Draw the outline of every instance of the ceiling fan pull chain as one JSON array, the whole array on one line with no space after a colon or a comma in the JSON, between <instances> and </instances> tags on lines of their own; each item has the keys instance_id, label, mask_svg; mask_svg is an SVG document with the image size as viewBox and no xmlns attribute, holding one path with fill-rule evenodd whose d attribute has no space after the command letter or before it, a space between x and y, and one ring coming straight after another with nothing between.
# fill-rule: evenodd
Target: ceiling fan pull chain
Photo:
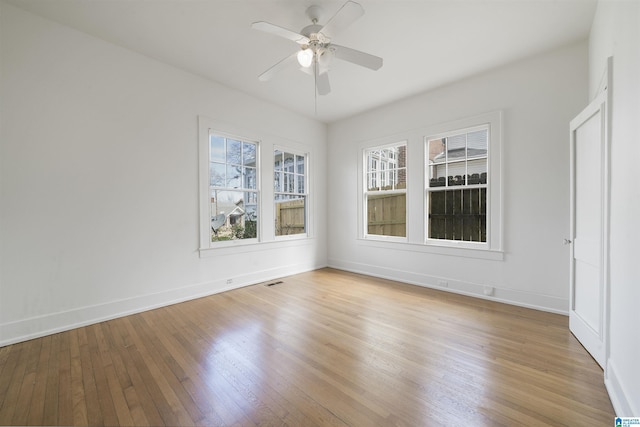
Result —
<instances>
[{"instance_id":1,"label":"ceiling fan pull chain","mask_svg":"<svg viewBox=\"0 0 640 427\"><path fill-rule=\"evenodd\" d=\"M314 109L316 117L317 115L317 99L318 93L317 86L318 66L317 54L316 56L314 53L314 105Z\"/></svg>"}]
</instances>

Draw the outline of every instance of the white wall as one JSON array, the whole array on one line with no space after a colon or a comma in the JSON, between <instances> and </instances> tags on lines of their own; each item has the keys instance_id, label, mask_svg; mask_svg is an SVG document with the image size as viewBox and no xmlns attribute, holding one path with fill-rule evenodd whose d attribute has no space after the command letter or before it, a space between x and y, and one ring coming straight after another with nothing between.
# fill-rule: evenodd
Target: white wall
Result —
<instances>
[{"instance_id":1,"label":"white wall","mask_svg":"<svg viewBox=\"0 0 640 427\"><path fill-rule=\"evenodd\" d=\"M222 250L213 257L198 257L198 115L240 126L270 137L262 149L267 160L272 149L271 141L302 143L311 153L314 212L312 216L314 230L325 230L326 185L323 172L326 168L326 126L193 75L0 2L1 77L0 168L0 345L111 317L326 265L326 239L323 232L306 241L268 243L256 248Z\"/></svg>"},{"instance_id":2,"label":"white wall","mask_svg":"<svg viewBox=\"0 0 640 427\"><path fill-rule=\"evenodd\" d=\"M563 238L568 236L569 218L569 121L585 106L588 76L587 46L585 42L532 58L329 125L328 162L331 166L329 177L329 264L338 268L375 275L427 286L438 286L438 280L448 280L448 290L482 296L484 286L495 286L495 299L561 313L568 313L569 248L563 245ZM471 251L464 256L440 254L421 245L423 238L423 134L414 130L496 111L503 111L503 153L504 253L478 259ZM361 159L359 147L367 142L392 135L409 136L408 184L409 243L373 243L357 238L357 203L361 196L358 187L357 164Z\"/></svg>"},{"instance_id":3,"label":"white wall","mask_svg":"<svg viewBox=\"0 0 640 427\"><path fill-rule=\"evenodd\" d=\"M640 217L640 178L637 165L640 154L640 2L622 2L600 1L595 15L589 42L589 80L590 96L594 95L600 85L608 57L613 55L611 149L610 272L610 353L606 371L606 384L617 414L621 416L640 416L640 313L640 270L638 266L639 257L640 227L638 221Z\"/></svg>"}]
</instances>

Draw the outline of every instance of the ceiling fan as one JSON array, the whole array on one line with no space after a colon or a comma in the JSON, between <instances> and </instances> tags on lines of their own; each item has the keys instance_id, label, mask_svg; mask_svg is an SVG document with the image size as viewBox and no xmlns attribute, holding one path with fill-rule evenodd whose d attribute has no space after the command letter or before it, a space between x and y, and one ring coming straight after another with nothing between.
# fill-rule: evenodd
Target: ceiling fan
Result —
<instances>
[{"instance_id":1,"label":"ceiling fan","mask_svg":"<svg viewBox=\"0 0 640 427\"><path fill-rule=\"evenodd\" d=\"M332 43L332 38L364 14L364 8L359 4L350 0L345 3L325 25L318 24L321 7L313 5L308 8L306 13L312 23L302 29L299 33L264 21L254 22L252 28L289 39L299 44L300 49L274 65L259 76L259 81L267 81L275 74L284 68L296 62L301 66L301 70L314 76L316 89L319 95L327 95L331 90L328 76L329 66L334 57L343 60L377 71L383 64L382 58Z\"/></svg>"}]
</instances>

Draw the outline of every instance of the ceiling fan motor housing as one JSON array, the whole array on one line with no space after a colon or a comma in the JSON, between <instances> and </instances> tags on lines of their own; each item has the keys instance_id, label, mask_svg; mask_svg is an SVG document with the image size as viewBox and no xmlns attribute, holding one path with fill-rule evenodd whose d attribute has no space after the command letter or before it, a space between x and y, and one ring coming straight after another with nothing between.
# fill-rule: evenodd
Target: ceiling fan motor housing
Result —
<instances>
[{"instance_id":1,"label":"ceiling fan motor housing","mask_svg":"<svg viewBox=\"0 0 640 427\"><path fill-rule=\"evenodd\" d=\"M322 25L316 24L312 24L303 28L300 32L303 35L310 38L312 34L318 34L323 27Z\"/></svg>"}]
</instances>

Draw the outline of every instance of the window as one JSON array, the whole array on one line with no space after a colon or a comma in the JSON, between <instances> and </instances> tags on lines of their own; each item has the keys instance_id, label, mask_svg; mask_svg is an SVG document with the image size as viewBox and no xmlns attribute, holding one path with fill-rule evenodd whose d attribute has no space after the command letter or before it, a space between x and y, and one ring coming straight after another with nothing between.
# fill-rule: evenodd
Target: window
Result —
<instances>
[{"instance_id":1,"label":"window","mask_svg":"<svg viewBox=\"0 0 640 427\"><path fill-rule=\"evenodd\" d=\"M283 151L276 149L274 153L274 191L275 213L275 236L298 235L307 233L306 219L307 205L307 155L300 154Z\"/></svg>"},{"instance_id":2,"label":"window","mask_svg":"<svg viewBox=\"0 0 640 427\"><path fill-rule=\"evenodd\" d=\"M258 187L258 143L209 132L209 194L210 198L209 215L211 228L210 233L211 246L222 241L249 239L258 239L258 219L259 214L258 205L259 194Z\"/></svg>"},{"instance_id":3,"label":"window","mask_svg":"<svg viewBox=\"0 0 640 427\"><path fill-rule=\"evenodd\" d=\"M365 178L366 188L364 192L364 198L366 217L366 236L387 236L406 237L406 179L407 175L406 160L407 143L403 142L387 146L371 148L364 151L365 160Z\"/></svg>"},{"instance_id":4,"label":"window","mask_svg":"<svg viewBox=\"0 0 640 427\"><path fill-rule=\"evenodd\" d=\"M426 168L427 181L426 185L427 221L427 242L446 243L467 242L470 247L487 247L489 231L488 223L490 202L489 195L492 182L489 166L489 160L492 134L490 123L478 126L448 132L435 136L426 138L427 161Z\"/></svg>"}]
</instances>

